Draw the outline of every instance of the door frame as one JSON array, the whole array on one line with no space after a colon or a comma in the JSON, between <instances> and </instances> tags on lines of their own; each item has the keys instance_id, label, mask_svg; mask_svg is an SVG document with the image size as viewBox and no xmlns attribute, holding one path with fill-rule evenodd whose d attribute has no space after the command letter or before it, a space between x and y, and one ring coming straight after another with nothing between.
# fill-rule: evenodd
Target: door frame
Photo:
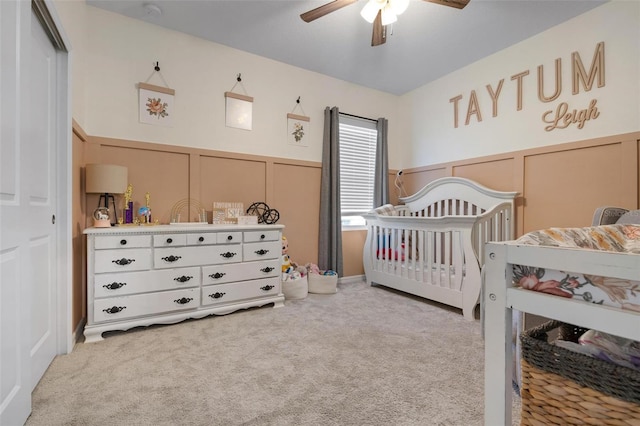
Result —
<instances>
[{"instance_id":1,"label":"door frame","mask_svg":"<svg viewBox=\"0 0 640 426\"><path fill-rule=\"evenodd\" d=\"M72 197L72 145L71 70L72 52L70 40L66 34L60 18L55 8L53 0L33 0L29 2L20 2L33 9L45 32L49 37L56 49L57 61L57 93L56 106L57 110L56 125L56 151L57 174L56 179L57 193L56 208L57 260L56 294L57 318L56 331L57 335L56 348L57 355L70 353L75 343L75 333L72 322L72 292L73 288L72 263L73 259L71 203Z\"/></svg>"}]
</instances>

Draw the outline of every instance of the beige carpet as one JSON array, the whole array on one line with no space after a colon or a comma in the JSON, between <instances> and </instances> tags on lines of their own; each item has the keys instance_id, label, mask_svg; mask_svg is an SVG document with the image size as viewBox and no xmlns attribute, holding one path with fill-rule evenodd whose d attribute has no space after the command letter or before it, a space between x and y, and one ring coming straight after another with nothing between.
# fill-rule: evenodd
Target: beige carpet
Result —
<instances>
[{"instance_id":1,"label":"beige carpet","mask_svg":"<svg viewBox=\"0 0 640 426\"><path fill-rule=\"evenodd\" d=\"M27 425L342 425L483 425L484 354L479 322L466 322L458 311L382 288L356 284L339 284L339 293L331 295L310 295L304 300L290 301L281 309L265 307L171 325L108 333L104 342L77 345L71 354L56 358L33 393L33 410Z\"/></svg>"}]
</instances>

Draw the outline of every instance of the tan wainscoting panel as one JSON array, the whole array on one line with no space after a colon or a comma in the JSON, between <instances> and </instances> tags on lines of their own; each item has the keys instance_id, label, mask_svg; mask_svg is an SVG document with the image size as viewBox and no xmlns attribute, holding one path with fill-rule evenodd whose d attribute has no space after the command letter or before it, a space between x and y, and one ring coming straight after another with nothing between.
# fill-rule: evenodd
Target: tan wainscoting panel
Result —
<instances>
[{"instance_id":1,"label":"tan wainscoting panel","mask_svg":"<svg viewBox=\"0 0 640 426\"><path fill-rule=\"evenodd\" d=\"M505 153L489 156L427 166L404 170L403 178L406 191L411 195L430 182L443 176L457 176L469 178L493 189L520 192L516 202L516 237L533 230L554 227L590 226L594 209L604 205L613 205L631 209L640 208L640 132L623 134Z\"/></svg>"},{"instance_id":2,"label":"tan wainscoting panel","mask_svg":"<svg viewBox=\"0 0 640 426\"><path fill-rule=\"evenodd\" d=\"M404 189L407 193L402 196L406 196L414 194L427 184L439 178L449 176L451 175L449 169L442 167L426 169L423 170L419 169L404 172L402 177L404 182Z\"/></svg>"},{"instance_id":3,"label":"tan wainscoting panel","mask_svg":"<svg viewBox=\"0 0 640 426\"><path fill-rule=\"evenodd\" d=\"M138 209L146 204L145 193L149 192L152 221L158 220L163 224L169 223L171 219L171 211L176 202L189 198L189 165L190 157L188 153L123 147L103 144L100 149L100 155L99 160L87 161L87 163L117 164L128 167L128 182L133 185L134 216L137 216ZM97 206L99 196L95 194L88 194L87 200L88 206L88 215L90 219L93 210L92 206ZM116 205L118 209L118 217L122 215L123 199L120 194L116 199ZM90 221L87 226L91 226Z\"/></svg>"},{"instance_id":4,"label":"tan wainscoting panel","mask_svg":"<svg viewBox=\"0 0 640 426\"><path fill-rule=\"evenodd\" d=\"M400 190L395 186L396 180L396 175L397 171L395 170L389 172L388 180L389 190L389 203L393 205L399 204L398 199L400 195Z\"/></svg>"},{"instance_id":5,"label":"tan wainscoting panel","mask_svg":"<svg viewBox=\"0 0 640 426\"><path fill-rule=\"evenodd\" d=\"M86 135L75 121L73 122L72 145L72 206L71 210L72 232L72 290L71 294L72 302L72 330L75 330L86 317L86 302L85 239L83 233L85 226L85 218L86 200L84 194L84 158Z\"/></svg>"},{"instance_id":6,"label":"tan wainscoting panel","mask_svg":"<svg viewBox=\"0 0 640 426\"><path fill-rule=\"evenodd\" d=\"M364 275L363 260L363 249L367 233L366 230L351 230L342 232L343 260L343 273L345 277L351 276Z\"/></svg>"},{"instance_id":7,"label":"tan wainscoting panel","mask_svg":"<svg viewBox=\"0 0 640 426\"><path fill-rule=\"evenodd\" d=\"M275 163L273 167L273 205L280 213L280 222L286 226L284 233L289 243L289 254L292 261L302 265L310 262L317 263L318 257L319 213L321 170L319 163L316 167L302 165Z\"/></svg>"},{"instance_id":8,"label":"tan wainscoting panel","mask_svg":"<svg viewBox=\"0 0 640 426\"><path fill-rule=\"evenodd\" d=\"M568 150L528 155L524 157L524 190L525 198L524 221L524 232L551 227L575 227L590 226L594 210L599 206L608 205L635 208L637 201L637 191L632 183L637 177L637 166L633 171L628 165L622 143L580 147Z\"/></svg>"},{"instance_id":9,"label":"tan wainscoting panel","mask_svg":"<svg viewBox=\"0 0 640 426\"><path fill-rule=\"evenodd\" d=\"M636 164L638 165L637 170L636 169L638 179L637 186L637 193L638 207L640 207L640 140L637 140L636 142L637 160Z\"/></svg>"},{"instance_id":10,"label":"tan wainscoting panel","mask_svg":"<svg viewBox=\"0 0 640 426\"><path fill-rule=\"evenodd\" d=\"M514 161L512 158L498 160L458 165L453 167L453 176L461 177L473 180L491 189L502 191L515 191L518 189L514 187Z\"/></svg>"},{"instance_id":11,"label":"tan wainscoting panel","mask_svg":"<svg viewBox=\"0 0 640 426\"><path fill-rule=\"evenodd\" d=\"M253 202L266 202L266 170L267 166L265 161L259 161L229 158L200 155L200 201L204 204L207 211L212 211L212 202L243 202L245 211ZM207 218L211 223L211 213Z\"/></svg>"}]
</instances>

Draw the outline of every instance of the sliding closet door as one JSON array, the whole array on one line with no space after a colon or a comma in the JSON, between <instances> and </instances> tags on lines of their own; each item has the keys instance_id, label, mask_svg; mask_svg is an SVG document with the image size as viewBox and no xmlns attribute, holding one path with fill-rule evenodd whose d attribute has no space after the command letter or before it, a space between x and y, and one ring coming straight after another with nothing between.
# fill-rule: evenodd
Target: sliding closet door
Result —
<instances>
[{"instance_id":1,"label":"sliding closet door","mask_svg":"<svg viewBox=\"0 0 640 426\"><path fill-rule=\"evenodd\" d=\"M58 352L59 344L59 309L60 291L58 266L60 262L57 218L59 178L58 173L59 155L67 150L60 144L58 108L59 102L59 56L27 1L1 0L0 5L0 150L0 425L24 424L31 410L31 393Z\"/></svg>"},{"instance_id":2,"label":"sliding closet door","mask_svg":"<svg viewBox=\"0 0 640 426\"><path fill-rule=\"evenodd\" d=\"M31 365L30 361L31 311L31 264L32 242L24 227L28 225L29 207L29 194L26 171L23 167L25 153L22 138L26 126L21 120L26 107L28 82L21 78L27 66L22 58L28 51L21 42L29 39L30 3L17 1L0 1L0 110L0 424L23 424L31 410Z\"/></svg>"},{"instance_id":3,"label":"sliding closet door","mask_svg":"<svg viewBox=\"0 0 640 426\"><path fill-rule=\"evenodd\" d=\"M22 75L29 75L30 94L29 113L27 119L29 123L28 130L23 147L22 165L26 173L25 189L29 192L26 200L28 213L22 221L28 233L31 262L31 329L30 333L31 375L31 387L35 387L55 356L57 344L57 257L56 204L57 198L56 189L56 126L58 122L56 115L57 84L57 52L37 19L32 12L31 25L31 38L29 72Z\"/></svg>"}]
</instances>

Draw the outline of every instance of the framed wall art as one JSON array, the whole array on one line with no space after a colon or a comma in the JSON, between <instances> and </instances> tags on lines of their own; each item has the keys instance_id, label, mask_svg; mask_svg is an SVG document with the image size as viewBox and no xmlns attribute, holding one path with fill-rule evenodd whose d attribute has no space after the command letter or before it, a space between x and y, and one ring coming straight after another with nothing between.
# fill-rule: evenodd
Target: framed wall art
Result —
<instances>
[{"instance_id":1,"label":"framed wall art","mask_svg":"<svg viewBox=\"0 0 640 426\"><path fill-rule=\"evenodd\" d=\"M310 122L310 118L305 116L291 113L287 113L287 139L289 144L304 147L308 146L307 142L308 138Z\"/></svg>"},{"instance_id":2,"label":"framed wall art","mask_svg":"<svg viewBox=\"0 0 640 426\"><path fill-rule=\"evenodd\" d=\"M253 97L252 97L231 92L225 92L226 105L225 112L225 123L227 127L237 128L247 130L252 130L252 109Z\"/></svg>"},{"instance_id":3,"label":"framed wall art","mask_svg":"<svg viewBox=\"0 0 640 426\"><path fill-rule=\"evenodd\" d=\"M141 82L138 84L139 94L139 122L146 124L157 125L171 127L174 114L174 104L175 90L166 87L158 86Z\"/></svg>"}]
</instances>

